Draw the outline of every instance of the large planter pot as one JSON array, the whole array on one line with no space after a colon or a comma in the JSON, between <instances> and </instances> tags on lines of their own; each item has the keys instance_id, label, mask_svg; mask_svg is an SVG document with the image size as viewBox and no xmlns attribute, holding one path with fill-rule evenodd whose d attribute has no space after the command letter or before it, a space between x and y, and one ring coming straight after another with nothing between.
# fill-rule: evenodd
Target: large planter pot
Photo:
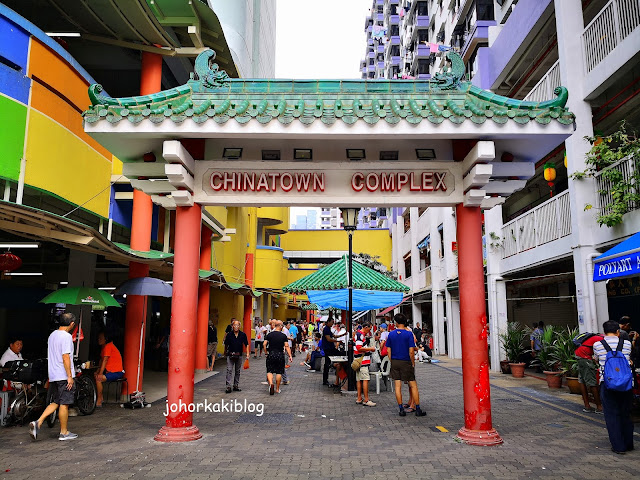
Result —
<instances>
[{"instance_id":1,"label":"large planter pot","mask_svg":"<svg viewBox=\"0 0 640 480\"><path fill-rule=\"evenodd\" d=\"M576 394L581 395L581 389L579 381L577 377L566 377L566 382L568 387L571 394Z\"/></svg>"},{"instance_id":2,"label":"large planter pot","mask_svg":"<svg viewBox=\"0 0 640 480\"><path fill-rule=\"evenodd\" d=\"M525 363L509 363L509 368L510 366L512 376L516 378L524 378Z\"/></svg>"},{"instance_id":3,"label":"large planter pot","mask_svg":"<svg viewBox=\"0 0 640 480\"><path fill-rule=\"evenodd\" d=\"M501 371L503 374L510 374L511 372L510 365L508 360L502 360L504 361L500 361L500 365Z\"/></svg>"},{"instance_id":4,"label":"large planter pot","mask_svg":"<svg viewBox=\"0 0 640 480\"><path fill-rule=\"evenodd\" d=\"M562 373L560 372L544 371L543 373L545 374L547 383L549 388L562 388Z\"/></svg>"}]
</instances>

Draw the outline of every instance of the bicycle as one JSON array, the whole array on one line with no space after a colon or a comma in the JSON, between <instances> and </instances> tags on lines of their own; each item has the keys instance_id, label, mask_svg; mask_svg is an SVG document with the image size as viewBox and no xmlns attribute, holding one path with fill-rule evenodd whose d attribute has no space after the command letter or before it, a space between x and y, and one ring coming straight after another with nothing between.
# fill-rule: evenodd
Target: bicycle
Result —
<instances>
[{"instance_id":1,"label":"bicycle","mask_svg":"<svg viewBox=\"0 0 640 480\"><path fill-rule=\"evenodd\" d=\"M84 373L89 371L86 371L81 368L81 364L75 363L76 375L75 379L76 387L74 402L73 406L75 406L82 415L90 415L95 411L97 402L97 392L92 373ZM58 411L57 409L46 418L47 425L52 429L58 417ZM47 405L51 403L53 392L47 393Z\"/></svg>"}]
</instances>

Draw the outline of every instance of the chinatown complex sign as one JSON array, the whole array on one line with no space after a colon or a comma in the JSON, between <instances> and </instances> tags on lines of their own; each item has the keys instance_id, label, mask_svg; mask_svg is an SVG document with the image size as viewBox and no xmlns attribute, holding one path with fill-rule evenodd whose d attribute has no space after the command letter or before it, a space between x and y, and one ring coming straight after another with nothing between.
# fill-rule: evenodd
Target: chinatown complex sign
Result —
<instances>
[{"instance_id":1,"label":"chinatown complex sign","mask_svg":"<svg viewBox=\"0 0 640 480\"><path fill-rule=\"evenodd\" d=\"M491 93L462 80L466 68L458 53L447 52L447 68L429 80L321 80L231 79L214 62L215 52L205 49L196 59L193 77L184 85L150 95L116 98L105 95L100 85L92 85L88 91L92 104L83 115L85 131L125 163L122 170L134 188L149 194L154 203L176 211L171 332L169 359L168 402L193 402L194 344L195 340L202 205L239 206L297 206L362 207L454 206L456 213L465 425L457 434L460 439L473 445L496 445L503 441L492 426L487 346L484 274L482 258L481 210L500 204L534 175L535 164L572 134L575 117L566 107L569 92L562 86L553 91L556 97L542 102L519 101ZM156 439L163 441L183 441L201 438L189 412L169 413ZM251 329L252 298L245 299L244 329Z\"/></svg>"}]
</instances>

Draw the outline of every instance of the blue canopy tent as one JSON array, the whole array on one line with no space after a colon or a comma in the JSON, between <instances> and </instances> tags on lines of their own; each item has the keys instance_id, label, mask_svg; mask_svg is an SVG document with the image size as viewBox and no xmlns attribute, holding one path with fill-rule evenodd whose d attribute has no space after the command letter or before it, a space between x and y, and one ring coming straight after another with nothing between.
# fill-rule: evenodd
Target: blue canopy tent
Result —
<instances>
[{"instance_id":1,"label":"blue canopy tent","mask_svg":"<svg viewBox=\"0 0 640 480\"><path fill-rule=\"evenodd\" d=\"M640 231L629 238L604 253L595 259L593 281L602 281L612 279L626 278L640 275Z\"/></svg>"}]
</instances>

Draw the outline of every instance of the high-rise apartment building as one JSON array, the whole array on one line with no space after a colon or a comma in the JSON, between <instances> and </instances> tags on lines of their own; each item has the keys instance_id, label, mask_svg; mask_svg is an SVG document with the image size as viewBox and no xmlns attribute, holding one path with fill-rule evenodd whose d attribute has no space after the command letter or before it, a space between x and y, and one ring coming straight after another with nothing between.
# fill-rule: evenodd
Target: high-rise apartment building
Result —
<instances>
[{"instance_id":1,"label":"high-rise apartment building","mask_svg":"<svg viewBox=\"0 0 640 480\"><path fill-rule=\"evenodd\" d=\"M432 43L454 48L465 61L468 82L501 95L538 102L555 98L557 86L565 86L569 93L567 107L577 116L573 135L539 158L515 158L509 151L497 152L496 161L535 160L535 175L502 204L484 212L485 253L488 315L492 369L497 371L500 347L497 334L505 329L508 320L528 326L542 319L550 325L579 327L581 331L601 331L603 321L633 314L640 300L640 276L606 282L593 282L595 258L640 230L640 204L629 201L621 223L612 228L598 225L597 216L612 212L611 182L600 172L582 180L573 174L587 169L586 156L592 145L584 137L607 136L618 130L623 119L629 132L640 128L640 96L637 89L640 45L640 3L636 0L451 0L409 1L375 0L373 14L367 18L367 60L363 65L363 76L372 79L405 74L426 78L439 70L445 57L433 54L423 55ZM412 293L400 308L433 332L436 352L457 358L461 356L457 254L456 219L453 208L391 208L389 222L393 240L393 266ZM638 158L632 155L606 167L620 174L621 181L637 184ZM393 55L385 56L395 44L394 11L398 13L402 69L395 69ZM556 175L551 183L544 178L544 169L551 165ZM420 61L427 57L429 67Z\"/></svg>"}]
</instances>

